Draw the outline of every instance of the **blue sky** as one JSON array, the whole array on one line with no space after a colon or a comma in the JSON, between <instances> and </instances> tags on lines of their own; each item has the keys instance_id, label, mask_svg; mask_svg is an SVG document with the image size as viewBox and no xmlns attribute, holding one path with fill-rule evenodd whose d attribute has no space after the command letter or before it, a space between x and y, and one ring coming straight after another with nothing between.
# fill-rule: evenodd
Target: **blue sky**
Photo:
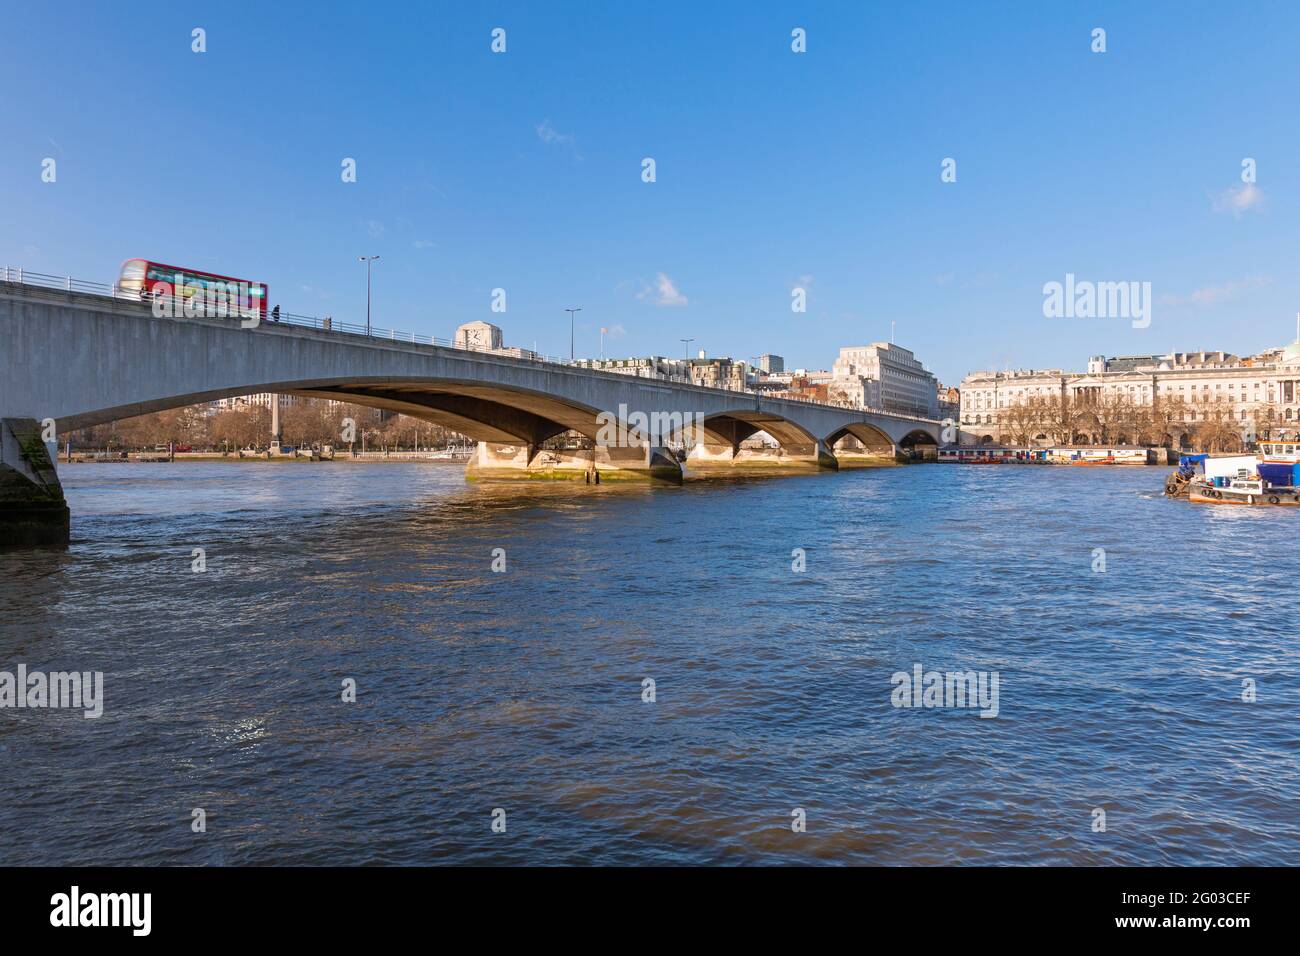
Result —
<instances>
[{"instance_id":1,"label":"blue sky","mask_svg":"<svg viewBox=\"0 0 1300 956\"><path fill-rule=\"evenodd\" d=\"M607 355L682 354L680 339L737 359L775 351L793 366L828 368L839 347L895 337L948 383L977 367L1082 367L1090 353L1129 354L1205 347L1244 353L1292 339L1300 298L1294 261L1300 170L1298 7L1285 4L680 3L322 4L8 4L0 37L0 87L7 91L0 145L0 263L110 282L122 259L136 255L265 281L284 310L354 320L364 315L364 254L375 255L374 323L448 338L458 323L481 318L502 325L507 343L568 354L568 306L580 306L578 354L596 354L602 324ZM1151 282L1155 301L1149 329L1118 319L1045 319L1042 286L1070 272L1085 280ZM792 287L807 286L808 312L790 311ZM492 28L507 30L507 53L490 52ZM790 51L792 28L807 29L807 53ZM342 158L357 159L357 183L341 182ZM491 289L506 289L507 313L491 313ZM207 30L207 53L191 52L192 28ZM1106 29L1107 53L1090 51L1093 27ZM939 181L944 157L957 160L957 182ZM1241 183L1244 157L1257 161L1257 184ZM655 158L657 182L641 182L642 158ZM41 182L43 158L57 160L57 182Z\"/></svg>"}]
</instances>

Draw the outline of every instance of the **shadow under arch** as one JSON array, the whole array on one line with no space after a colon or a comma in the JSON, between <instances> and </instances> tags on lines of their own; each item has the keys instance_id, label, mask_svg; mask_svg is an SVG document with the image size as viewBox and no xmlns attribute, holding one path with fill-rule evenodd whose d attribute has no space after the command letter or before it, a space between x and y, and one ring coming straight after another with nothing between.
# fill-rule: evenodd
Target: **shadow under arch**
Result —
<instances>
[{"instance_id":1,"label":"shadow under arch","mask_svg":"<svg viewBox=\"0 0 1300 956\"><path fill-rule=\"evenodd\" d=\"M778 415L751 409L739 409L705 416L699 424L700 435L694 436L708 446L730 447L733 452L739 449L740 444L760 432L767 434L788 454L815 454L818 443L817 437L802 427Z\"/></svg>"},{"instance_id":2,"label":"shadow under arch","mask_svg":"<svg viewBox=\"0 0 1300 956\"><path fill-rule=\"evenodd\" d=\"M72 430L165 410L251 394L274 393L346 402L397 412L450 428L477 441L494 441L539 443L570 429L594 439L599 426L596 409L523 388L444 379L396 379L389 377L371 379L351 377L343 378L252 383L213 390L152 398L133 403L76 413L57 420L60 430Z\"/></svg>"},{"instance_id":3,"label":"shadow under arch","mask_svg":"<svg viewBox=\"0 0 1300 956\"><path fill-rule=\"evenodd\" d=\"M895 443L881 430L865 422L849 424L834 432L824 440L827 448L842 461L852 458L895 458Z\"/></svg>"},{"instance_id":4,"label":"shadow under arch","mask_svg":"<svg viewBox=\"0 0 1300 956\"><path fill-rule=\"evenodd\" d=\"M718 473L741 474L768 474L835 469L838 465L816 436L803 427L779 415L754 409L732 409L703 416L690 415L682 428L666 439L671 443L683 443L689 447L685 465L691 472L721 469ZM779 447L745 448L741 444L761 432L771 437Z\"/></svg>"}]
</instances>

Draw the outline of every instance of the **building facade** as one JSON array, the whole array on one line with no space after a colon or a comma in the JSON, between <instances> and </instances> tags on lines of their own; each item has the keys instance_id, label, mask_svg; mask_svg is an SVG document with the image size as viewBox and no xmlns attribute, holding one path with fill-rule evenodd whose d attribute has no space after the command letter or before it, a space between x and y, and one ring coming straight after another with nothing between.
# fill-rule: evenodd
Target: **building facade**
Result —
<instances>
[{"instance_id":1,"label":"building facade","mask_svg":"<svg viewBox=\"0 0 1300 956\"><path fill-rule=\"evenodd\" d=\"M891 412L934 418L937 413L937 380L909 350L890 343L873 343L867 346L842 348L832 368L832 378L828 390L831 402L857 408L872 408Z\"/></svg>"},{"instance_id":2,"label":"building facade","mask_svg":"<svg viewBox=\"0 0 1300 956\"><path fill-rule=\"evenodd\" d=\"M960 388L939 384L937 388L936 403L936 417L942 420L958 421L961 413L960 402Z\"/></svg>"},{"instance_id":3,"label":"building facade","mask_svg":"<svg viewBox=\"0 0 1300 956\"><path fill-rule=\"evenodd\" d=\"M646 357L582 359L575 360L574 364L579 367L665 381L687 381L688 379L682 360L674 360L659 356Z\"/></svg>"},{"instance_id":4,"label":"building facade","mask_svg":"<svg viewBox=\"0 0 1300 956\"><path fill-rule=\"evenodd\" d=\"M725 357L708 358L702 351L698 357L691 359L671 359L660 356L575 360L574 364L579 367L668 381L686 382L707 387L744 391L751 383L750 378L753 370L745 362L737 362Z\"/></svg>"},{"instance_id":5,"label":"building facade","mask_svg":"<svg viewBox=\"0 0 1300 956\"><path fill-rule=\"evenodd\" d=\"M503 348L503 339L502 330L493 324L482 321L474 321L459 326L455 332L454 343L457 348L480 350L498 350Z\"/></svg>"},{"instance_id":6,"label":"building facade","mask_svg":"<svg viewBox=\"0 0 1300 956\"><path fill-rule=\"evenodd\" d=\"M1124 440L1130 443L1186 448L1210 444L1223 449L1300 429L1300 346L1299 342L1244 358L1222 351L1182 352L1149 356L1090 357L1086 371L1040 370L981 371L967 375L960 387L961 429L981 441L1096 444Z\"/></svg>"}]
</instances>

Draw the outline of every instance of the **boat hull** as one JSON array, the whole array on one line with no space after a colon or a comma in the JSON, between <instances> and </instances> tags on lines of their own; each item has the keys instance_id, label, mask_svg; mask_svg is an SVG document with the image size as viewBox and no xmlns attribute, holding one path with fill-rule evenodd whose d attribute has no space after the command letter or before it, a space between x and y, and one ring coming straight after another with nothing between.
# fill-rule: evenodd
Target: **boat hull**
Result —
<instances>
[{"instance_id":1,"label":"boat hull","mask_svg":"<svg viewBox=\"0 0 1300 956\"><path fill-rule=\"evenodd\" d=\"M1187 491L1188 500L1195 503L1222 505L1266 506L1281 506L1300 507L1300 495L1290 492L1277 492L1267 491L1262 494L1236 494L1227 489L1207 488L1197 488Z\"/></svg>"}]
</instances>

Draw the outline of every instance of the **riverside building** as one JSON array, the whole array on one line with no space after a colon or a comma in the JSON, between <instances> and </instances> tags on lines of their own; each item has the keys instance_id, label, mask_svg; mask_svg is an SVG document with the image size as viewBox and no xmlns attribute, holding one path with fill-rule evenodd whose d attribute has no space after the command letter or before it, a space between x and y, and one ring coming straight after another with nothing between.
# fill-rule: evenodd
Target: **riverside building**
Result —
<instances>
[{"instance_id":1,"label":"riverside building","mask_svg":"<svg viewBox=\"0 0 1300 956\"><path fill-rule=\"evenodd\" d=\"M1299 341L1243 358L1223 351L1174 352L1169 354L1089 358L1086 371L1040 370L977 371L965 376L960 387L960 423L963 433L981 442L1102 444L1112 442L1192 448L1197 434L1213 429L1224 433L1223 446L1230 446L1229 431L1245 443L1258 437L1294 434L1300 427L1300 345Z\"/></svg>"},{"instance_id":2,"label":"riverside building","mask_svg":"<svg viewBox=\"0 0 1300 956\"><path fill-rule=\"evenodd\" d=\"M938 382L911 351L891 343L878 342L867 346L842 348L832 368L832 381L827 385L831 401L848 407L877 409L889 412L935 418L937 413Z\"/></svg>"}]
</instances>

